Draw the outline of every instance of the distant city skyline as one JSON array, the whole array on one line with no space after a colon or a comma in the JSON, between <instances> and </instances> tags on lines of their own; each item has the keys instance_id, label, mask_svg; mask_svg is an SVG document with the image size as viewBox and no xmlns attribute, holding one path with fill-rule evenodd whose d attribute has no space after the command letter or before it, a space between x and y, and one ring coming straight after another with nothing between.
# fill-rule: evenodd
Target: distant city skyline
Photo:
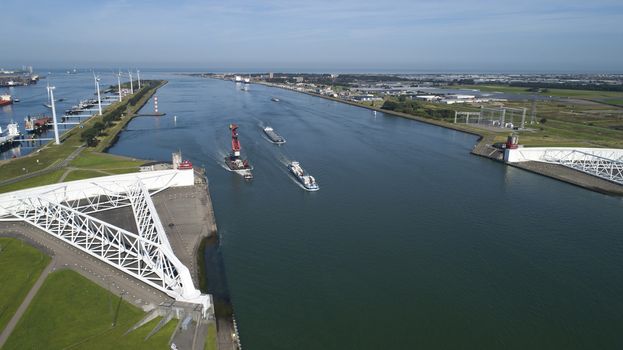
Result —
<instances>
[{"instance_id":1,"label":"distant city skyline","mask_svg":"<svg viewBox=\"0 0 623 350\"><path fill-rule=\"evenodd\" d=\"M0 25L0 32L5 33L0 58L0 68L10 68L25 65L49 68L127 67L265 71L320 71L503 72L623 72L623 1L546 1L526 0L521 2L489 1L426 0L381 2L375 1L295 1L275 0L258 2L250 1L152 1L144 5L122 0L93 2L89 1L63 0L53 2L4 0L2 6L4 15Z\"/></svg>"}]
</instances>

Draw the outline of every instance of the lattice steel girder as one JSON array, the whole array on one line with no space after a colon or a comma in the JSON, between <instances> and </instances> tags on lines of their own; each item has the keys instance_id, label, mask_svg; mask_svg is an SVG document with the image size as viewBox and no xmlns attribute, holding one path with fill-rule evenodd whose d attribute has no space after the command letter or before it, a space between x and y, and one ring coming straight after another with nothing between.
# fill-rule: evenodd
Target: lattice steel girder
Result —
<instances>
[{"instance_id":1,"label":"lattice steel girder","mask_svg":"<svg viewBox=\"0 0 623 350\"><path fill-rule=\"evenodd\" d=\"M5 220L23 220L50 234L161 291L180 301L202 304L205 317L211 306L210 295L203 295L194 286L190 272L174 254L150 196L148 188L139 176L132 177L120 176L123 181L73 182L62 185L43 187L42 190L33 189L0 196L0 212ZM91 216L88 213L128 206L132 207L138 232L131 232ZM152 181L149 187L157 191L169 186L178 173L169 171L164 171L145 178ZM178 185L189 185L194 183L193 177L185 173L186 178L178 182Z\"/></svg>"},{"instance_id":2,"label":"lattice steel girder","mask_svg":"<svg viewBox=\"0 0 623 350\"><path fill-rule=\"evenodd\" d=\"M623 185L623 161L612 152L604 154L602 152L598 155L576 150L549 150L544 153L543 158L544 161L555 163L611 181L618 183Z\"/></svg>"},{"instance_id":3,"label":"lattice steel girder","mask_svg":"<svg viewBox=\"0 0 623 350\"><path fill-rule=\"evenodd\" d=\"M44 186L0 195L0 219L10 217L2 208L17 205L20 198L39 197L45 198L56 203L62 203L86 213L102 211L126 206L130 204L127 194L127 189L139 179L154 194L171 186L192 185L193 181L192 170L183 171L171 170L117 175Z\"/></svg>"}]
</instances>

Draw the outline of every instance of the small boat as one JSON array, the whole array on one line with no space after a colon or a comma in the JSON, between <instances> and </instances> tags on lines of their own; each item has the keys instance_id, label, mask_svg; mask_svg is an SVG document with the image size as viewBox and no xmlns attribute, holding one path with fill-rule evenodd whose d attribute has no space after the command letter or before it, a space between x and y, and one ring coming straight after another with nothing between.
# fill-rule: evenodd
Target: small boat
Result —
<instances>
[{"instance_id":1,"label":"small boat","mask_svg":"<svg viewBox=\"0 0 623 350\"><path fill-rule=\"evenodd\" d=\"M20 99L18 98L14 98L13 101L15 103L19 103L20 101Z\"/></svg>"},{"instance_id":2,"label":"small boat","mask_svg":"<svg viewBox=\"0 0 623 350\"><path fill-rule=\"evenodd\" d=\"M50 104L43 103L45 104L42 105L50 109L52 108L52 105Z\"/></svg>"},{"instance_id":3,"label":"small boat","mask_svg":"<svg viewBox=\"0 0 623 350\"><path fill-rule=\"evenodd\" d=\"M270 99L275 102L279 102L280 100L278 98L274 97Z\"/></svg>"},{"instance_id":4,"label":"small boat","mask_svg":"<svg viewBox=\"0 0 623 350\"><path fill-rule=\"evenodd\" d=\"M3 106L11 104L14 102L11 95L7 94L4 94L0 95L0 106Z\"/></svg>"},{"instance_id":5,"label":"small boat","mask_svg":"<svg viewBox=\"0 0 623 350\"><path fill-rule=\"evenodd\" d=\"M264 132L270 140L272 142L276 144L284 144L286 141L282 136L276 133L272 127L268 126L264 128L263 129Z\"/></svg>"},{"instance_id":6,"label":"small boat","mask_svg":"<svg viewBox=\"0 0 623 350\"><path fill-rule=\"evenodd\" d=\"M299 162L293 161L287 165L290 171L307 191L318 191L319 187L314 177L305 173Z\"/></svg>"}]
</instances>

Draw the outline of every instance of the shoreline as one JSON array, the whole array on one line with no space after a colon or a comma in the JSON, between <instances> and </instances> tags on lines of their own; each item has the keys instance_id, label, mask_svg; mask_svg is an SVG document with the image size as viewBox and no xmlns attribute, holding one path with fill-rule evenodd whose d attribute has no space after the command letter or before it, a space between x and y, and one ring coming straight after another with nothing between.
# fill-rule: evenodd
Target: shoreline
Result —
<instances>
[{"instance_id":1,"label":"shoreline","mask_svg":"<svg viewBox=\"0 0 623 350\"><path fill-rule=\"evenodd\" d=\"M108 150L116 144L119 138L119 136L125 129L128 123L136 117L139 113L142 108L144 108L147 103L156 93L161 87L165 86L169 82L166 80L160 80L160 82L157 86L150 89L149 93L142 97L140 102L135 106L135 110L132 114L127 116L119 121L118 124L113 127L112 134L111 138L104 139L107 141L103 147L99 143L95 148L94 146L96 152L104 153L108 154Z\"/></svg>"},{"instance_id":2,"label":"shoreline","mask_svg":"<svg viewBox=\"0 0 623 350\"><path fill-rule=\"evenodd\" d=\"M615 183L565 167L561 165L535 162L525 162L532 164L512 163L504 162L503 157L503 152L490 146L495 135L481 133L475 130L471 130L445 122L394 111L385 110L376 107L364 105L359 103L305 91L299 91L264 82L253 82L256 84L304 94L321 98L391 115L424 123L473 135L478 137L477 141L470 152L471 154L489 159L510 166L553 179L575 186L595 192L607 195L619 197L623 197L623 187ZM548 166L536 166L532 163L543 164ZM224 79L218 80L229 81Z\"/></svg>"}]
</instances>

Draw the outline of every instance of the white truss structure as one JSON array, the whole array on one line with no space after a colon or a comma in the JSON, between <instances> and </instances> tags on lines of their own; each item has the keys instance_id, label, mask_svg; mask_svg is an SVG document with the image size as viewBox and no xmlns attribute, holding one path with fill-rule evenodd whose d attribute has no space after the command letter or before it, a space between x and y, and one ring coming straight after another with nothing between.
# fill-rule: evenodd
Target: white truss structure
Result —
<instances>
[{"instance_id":1,"label":"white truss structure","mask_svg":"<svg viewBox=\"0 0 623 350\"><path fill-rule=\"evenodd\" d=\"M165 170L158 171L110 176L46 186L0 195L0 221L24 221L159 290L180 301L202 304L205 316L212 306L210 296L202 294L194 286L190 271L174 254L150 196L170 186L188 186L194 184L193 170ZM137 232L132 232L103 221L88 214L130 206L134 215Z\"/></svg>"},{"instance_id":2,"label":"white truss structure","mask_svg":"<svg viewBox=\"0 0 623 350\"><path fill-rule=\"evenodd\" d=\"M529 161L534 161L558 164L610 181L618 184L623 185L623 149L589 148L544 147L522 147L515 149L507 149L505 152L504 160L510 163Z\"/></svg>"},{"instance_id":3,"label":"white truss structure","mask_svg":"<svg viewBox=\"0 0 623 350\"><path fill-rule=\"evenodd\" d=\"M554 150L545 151L542 159L548 162L560 164L567 167L595 176L623 185L623 157L616 153L599 155L577 150Z\"/></svg>"}]
</instances>

